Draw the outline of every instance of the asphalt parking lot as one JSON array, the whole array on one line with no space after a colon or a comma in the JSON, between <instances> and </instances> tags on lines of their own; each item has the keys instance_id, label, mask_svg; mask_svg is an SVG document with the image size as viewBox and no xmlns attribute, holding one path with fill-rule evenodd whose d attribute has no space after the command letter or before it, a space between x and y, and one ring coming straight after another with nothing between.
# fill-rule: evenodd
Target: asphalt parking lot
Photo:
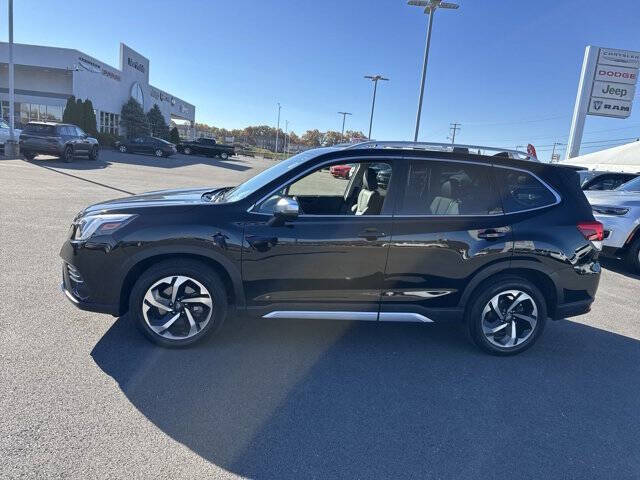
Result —
<instances>
[{"instance_id":1,"label":"asphalt parking lot","mask_svg":"<svg viewBox=\"0 0 640 480\"><path fill-rule=\"evenodd\" d=\"M132 193L168 188L236 184L272 164L269 160L235 157L226 161L179 155L166 159L104 151L97 162L80 159L69 165L53 159L0 160L0 254L2 303L0 317L0 477L5 478L385 478L581 478L640 478L640 278L613 262L606 262L593 312L575 319L551 322L536 347L516 357L498 358L479 353L453 326L231 319L217 336L186 350L163 350L148 343L124 317L118 319L75 309L60 293L60 248L73 216L87 204Z\"/></svg>"}]
</instances>

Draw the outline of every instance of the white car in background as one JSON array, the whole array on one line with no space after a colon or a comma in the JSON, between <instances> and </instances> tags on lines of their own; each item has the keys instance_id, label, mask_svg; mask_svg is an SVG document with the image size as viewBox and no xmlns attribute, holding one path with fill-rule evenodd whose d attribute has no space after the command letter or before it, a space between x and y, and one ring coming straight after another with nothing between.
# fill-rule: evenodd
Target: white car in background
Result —
<instances>
[{"instance_id":1,"label":"white car in background","mask_svg":"<svg viewBox=\"0 0 640 480\"><path fill-rule=\"evenodd\" d=\"M603 224L604 229L603 254L623 259L627 265L637 272L640 272L640 176L613 190L603 191L586 190L584 192L592 207L595 218Z\"/></svg>"},{"instance_id":2,"label":"white car in background","mask_svg":"<svg viewBox=\"0 0 640 480\"><path fill-rule=\"evenodd\" d=\"M9 139L9 132L10 128L7 122L1 119L0 120L0 145L4 146L5 142ZM20 136L21 130L14 128L14 138L17 142Z\"/></svg>"}]
</instances>

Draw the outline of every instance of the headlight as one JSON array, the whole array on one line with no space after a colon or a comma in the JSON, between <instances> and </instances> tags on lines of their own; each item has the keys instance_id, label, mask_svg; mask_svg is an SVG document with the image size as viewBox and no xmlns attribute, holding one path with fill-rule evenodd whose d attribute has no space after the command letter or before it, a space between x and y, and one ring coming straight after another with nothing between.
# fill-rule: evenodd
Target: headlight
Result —
<instances>
[{"instance_id":1,"label":"headlight","mask_svg":"<svg viewBox=\"0 0 640 480\"><path fill-rule=\"evenodd\" d=\"M99 214L97 215L89 215L79 218L76 223L76 227L74 236L74 240L86 240L95 235L99 235L110 234L114 232L131 221L137 215L129 214Z\"/></svg>"},{"instance_id":2,"label":"headlight","mask_svg":"<svg viewBox=\"0 0 640 480\"><path fill-rule=\"evenodd\" d=\"M607 215L612 215L621 216L627 214L629 210L628 208L600 205L592 205L592 210L597 213Z\"/></svg>"}]
</instances>

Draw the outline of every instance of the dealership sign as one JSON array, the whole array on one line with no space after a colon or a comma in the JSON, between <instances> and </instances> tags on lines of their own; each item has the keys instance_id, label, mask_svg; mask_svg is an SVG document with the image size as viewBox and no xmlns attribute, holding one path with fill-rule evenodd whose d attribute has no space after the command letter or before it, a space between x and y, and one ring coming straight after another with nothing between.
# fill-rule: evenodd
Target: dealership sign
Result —
<instances>
[{"instance_id":1,"label":"dealership sign","mask_svg":"<svg viewBox=\"0 0 640 480\"><path fill-rule=\"evenodd\" d=\"M618 118L625 118L630 117L640 65L640 52L591 46L586 46L579 83L566 152L567 159L578 155L587 115L604 116Z\"/></svg>"},{"instance_id":2,"label":"dealership sign","mask_svg":"<svg viewBox=\"0 0 640 480\"><path fill-rule=\"evenodd\" d=\"M598 48L597 61L593 78L587 114L592 115L626 118L630 115L640 64L640 53L614 49Z\"/></svg>"}]
</instances>

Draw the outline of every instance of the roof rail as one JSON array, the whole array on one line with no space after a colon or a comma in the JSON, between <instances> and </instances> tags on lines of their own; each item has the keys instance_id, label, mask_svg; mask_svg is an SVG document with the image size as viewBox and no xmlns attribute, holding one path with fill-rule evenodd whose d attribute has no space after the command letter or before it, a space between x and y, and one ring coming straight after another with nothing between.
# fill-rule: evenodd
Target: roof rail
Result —
<instances>
[{"instance_id":1,"label":"roof rail","mask_svg":"<svg viewBox=\"0 0 640 480\"><path fill-rule=\"evenodd\" d=\"M534 161L538 162L537 157L528 153L517 150L486 146L475 145L427 142L395 141L368 141L357 143L346 146L344 150L374 148L386 148L454 152L461 152L492 156L500 156L517 159Z\"/></svg>"}]
</instances>

